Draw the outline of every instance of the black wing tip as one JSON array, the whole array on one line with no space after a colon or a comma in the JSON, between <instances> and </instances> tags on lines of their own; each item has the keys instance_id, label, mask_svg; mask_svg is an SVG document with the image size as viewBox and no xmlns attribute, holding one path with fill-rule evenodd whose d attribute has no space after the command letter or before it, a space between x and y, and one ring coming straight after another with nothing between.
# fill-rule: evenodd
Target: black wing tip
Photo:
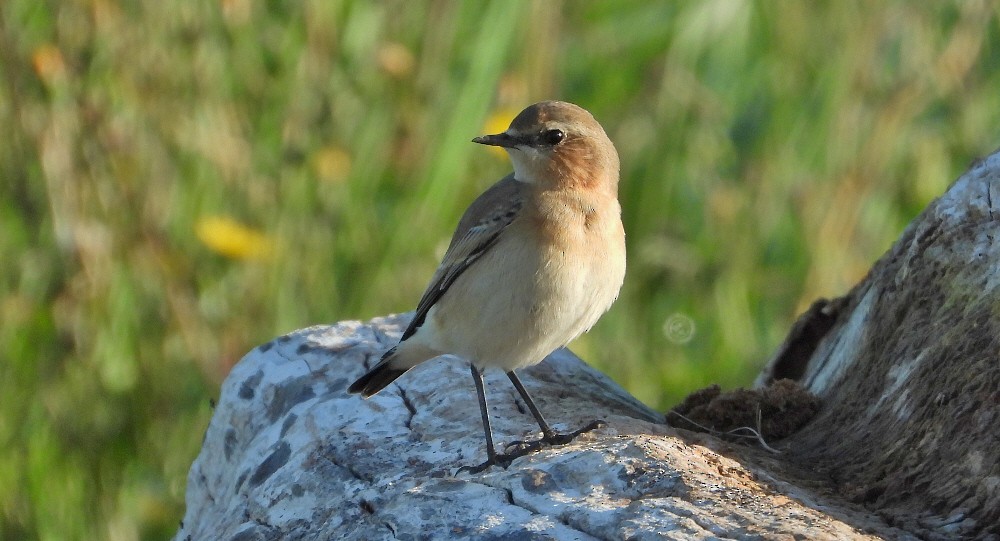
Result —
<instances>
[{"instance_id":1,"label":"black wing tip","mask_svg":"<svg viewBox=\"0 0 1000 541\"><path fill-rule=\"evenodd\" d=\"M356 394L363 393L365 387L366 379L367 374L357 380L348 387L348 393L352 394ZM366 398L368 396L363 396Z\"/></svg>"},{"instance_id":2,"label":"black wing tip","mask_svg":"<svg viewBox=\"0 0 1000 541\"><path fill-rule=\"evenodd\" d=\"M361 394L363 398L369 398L383 389L404 373L406 369L397 369L389 367L389 361L396 351L395 347L383 354L379 363L359 378L347 388L350 394Z\"/></svg>"},{"instance_id":3,"label":"black wing tip","mask_svg":"<svg viewBox=\"0 0 1000 541\"><path fill-rule=\"evenodd\" d=\"M376 394L386 387L403 374L406 370L390 368L388 365L379 365L374 368L362 376L348 388L348 392L352 394L361 394L363 398L368 398Z\"/></svg>"}]
</instances>

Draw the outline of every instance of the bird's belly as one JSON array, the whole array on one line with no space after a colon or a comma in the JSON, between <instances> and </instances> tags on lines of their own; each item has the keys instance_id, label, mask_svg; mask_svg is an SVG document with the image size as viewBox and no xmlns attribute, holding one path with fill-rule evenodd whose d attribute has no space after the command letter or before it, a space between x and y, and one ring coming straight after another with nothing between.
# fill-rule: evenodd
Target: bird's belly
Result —
<instances>
[{"instance_id":1,"label":"bird's belly","mask_svg":"<svg viewBox=\"0 0 1000 541\"><path fill-rule=\"evenodd\" d=\"M621 282L619 276L605 276L607 265L597 265L592 257L581 257L555 246L546 251L535 245L510 243L496 246L476 262L479 273L461 275L429 314L442 349L466 359L481 367L490 366L510 370L536 364L547 355L589 329L616 298Z\"/></svg>"}]
</instances>

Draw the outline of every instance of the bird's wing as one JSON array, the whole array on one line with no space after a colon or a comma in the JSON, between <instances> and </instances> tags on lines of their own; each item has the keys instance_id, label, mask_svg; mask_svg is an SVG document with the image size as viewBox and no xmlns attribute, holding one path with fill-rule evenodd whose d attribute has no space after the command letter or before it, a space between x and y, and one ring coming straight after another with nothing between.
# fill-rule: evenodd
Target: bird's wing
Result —
<instances>
[{"instance_id":1,"label":"bird's wing","mask_svg":"<svg viewBox=\"0 0 1000 541\"><path fill-rule=\"evenodd\" d=\"M521 213L524 203L526 184L514 180L513 175L509 175L495 184L472 203L461 219L446 253L417 306L414 317L402 335L401 342L414 334L424 322L426 315L434 304L443 296L454 281L481 256L494 246L501 233Z\"/></svg>"}]
</instances>

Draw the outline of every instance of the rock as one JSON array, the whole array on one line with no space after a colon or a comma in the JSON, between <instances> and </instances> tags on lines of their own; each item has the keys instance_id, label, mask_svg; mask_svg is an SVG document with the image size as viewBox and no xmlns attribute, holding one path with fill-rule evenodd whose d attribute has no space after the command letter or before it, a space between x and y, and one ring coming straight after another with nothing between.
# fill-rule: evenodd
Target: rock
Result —
<instances>
[{"instance_id":1,"label":"rock","mask_svg":"<svg viewBox=\"0 0 1000 541\"><path fill-rule=\"evenodd\" d=\"M788 460L814 468L831 480L829 490L880 514L891 523L928 539L1000 538L1000 268L1000 152L976 163L906 228L901 237L851 292L831 302L819 301L802 318L757 382L762 385L781 378L791 378L823 400L822 411L803 429L783 443L790 449Z\"/></svg>"},{"instance_id":2,"label":"rock","mask_svg":"<svg viewBox=\"0 0 1000 541\"><path fill-rule=\"evenodd\" d=\"M873 539L825 511L821 503L796 501L795 489L729 456L727 444L713 451L711 439L687 441L663 423L662 415L645 407L608 378L561 349L539 365L523 371L521 378L555 428L570 431L598 417L608 425L561 447L552 447L516 460L507 470L495 467L476 475L454 473L462 466L485 460L485 443L474 389L466 362L447 356L416 368L368 401L346 393L346 387L395 342L409 315L302 329L256 348L236 365L226 380L201 452L189 473L186 514L176 540L333 539L759 539L764 538ZM487 372L487 390L497 443L539 436L536 425L502 372Z\"/></svg>"}]
</instances>

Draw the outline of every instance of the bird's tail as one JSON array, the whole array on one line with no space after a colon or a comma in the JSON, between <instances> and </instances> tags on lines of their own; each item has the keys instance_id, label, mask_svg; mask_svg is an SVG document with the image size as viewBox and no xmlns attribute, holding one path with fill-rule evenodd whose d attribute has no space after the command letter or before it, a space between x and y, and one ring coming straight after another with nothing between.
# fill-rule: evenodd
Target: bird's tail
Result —
<instances>
[{"instance_id":1,"label":"bird's tail","mask_svg":"<svg viewBox=\"0 0 1000 541\"><path fill-rule=\"evenodd\" d=\"M408 370L389 366L396 353L396 348L394 347L383 355L379 363L358 379L348 388L348 392L353 393L360 393L365 399L379 392Z\"/></svg>"}]
</instances>

